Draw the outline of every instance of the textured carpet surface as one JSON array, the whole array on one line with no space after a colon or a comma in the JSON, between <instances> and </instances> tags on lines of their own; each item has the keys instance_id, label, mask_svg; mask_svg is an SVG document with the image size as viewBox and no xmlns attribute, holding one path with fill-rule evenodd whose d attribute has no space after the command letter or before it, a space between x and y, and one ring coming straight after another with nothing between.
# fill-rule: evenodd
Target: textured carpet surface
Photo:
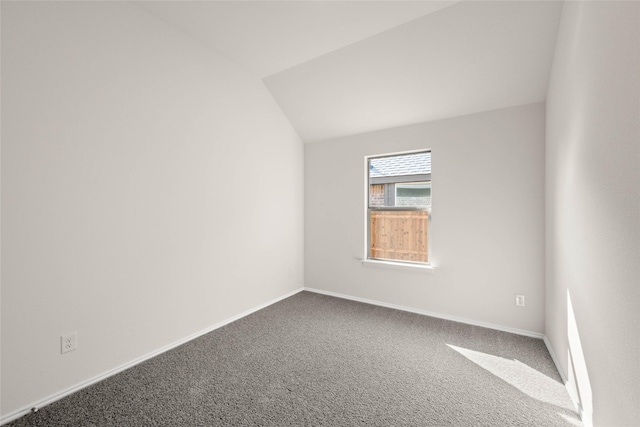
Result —
<instances>
[{"instance_id":1,"label":"textured carpet surface","mask_svg":"<svg viewBox=\"0 0 640 427\"><path fill-rule=\"evenodd\" d=\"M13 422L11 426L378 426L582 426L542 340L497 331L307 292L302 292L98 383Z\"/></svg>"}]
</instances>

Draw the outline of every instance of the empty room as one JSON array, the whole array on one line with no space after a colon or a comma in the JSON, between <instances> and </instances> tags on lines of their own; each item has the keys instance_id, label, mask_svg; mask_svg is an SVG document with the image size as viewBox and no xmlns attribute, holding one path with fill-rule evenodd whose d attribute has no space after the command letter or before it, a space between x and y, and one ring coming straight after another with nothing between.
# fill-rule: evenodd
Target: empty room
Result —
<instances>
[{"instance_id":1,"label":"empty room","mask_svg":"<svg viewBox=\"0 0 640 427\"><path fill-rule=\"evenodd\" d=\"M0 425L7 426L640 426L640 1L11 1L1 0L1 150Z\"/></svg>"}]
</instances>

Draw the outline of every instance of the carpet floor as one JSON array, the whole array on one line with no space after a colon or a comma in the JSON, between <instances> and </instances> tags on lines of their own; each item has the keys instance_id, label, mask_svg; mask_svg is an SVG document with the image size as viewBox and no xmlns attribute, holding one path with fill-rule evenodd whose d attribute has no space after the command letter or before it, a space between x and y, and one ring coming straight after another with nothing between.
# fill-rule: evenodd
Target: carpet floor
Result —
<instances>
[{"instance_id":1,"label":"carpet floor","mask_svg":"<svg viewBox=\"0 0 640 427\"><path fill-rule=\"evenodd\" d=\"M301 292L69 396L7 425L12 426L424 426L582 426L542 340L308 292Z\"/></svg>"}]
</instances>

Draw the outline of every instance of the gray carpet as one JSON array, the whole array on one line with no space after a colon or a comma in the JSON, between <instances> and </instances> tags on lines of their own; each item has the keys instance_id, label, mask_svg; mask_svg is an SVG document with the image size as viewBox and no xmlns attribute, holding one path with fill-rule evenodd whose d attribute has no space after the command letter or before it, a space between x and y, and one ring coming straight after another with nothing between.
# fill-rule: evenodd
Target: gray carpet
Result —
<instances>
[{"instance_id":1,"label":"gray carpet","mask_svg":"<svg viewBox=\"0 0 640 427\"><path fill-rule=\"evenodd\" d=\"M302 292L76 393L9 424L13 426L390 426L567 426L581 425L542 340L531 338L307 292Z\"/></svg>"}]
</instances>

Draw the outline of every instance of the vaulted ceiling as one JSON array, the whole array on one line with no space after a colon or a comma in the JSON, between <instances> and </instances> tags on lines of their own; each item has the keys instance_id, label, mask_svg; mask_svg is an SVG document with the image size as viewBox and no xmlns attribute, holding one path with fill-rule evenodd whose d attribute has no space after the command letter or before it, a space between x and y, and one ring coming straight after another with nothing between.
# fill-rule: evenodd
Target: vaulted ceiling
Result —
<instances>
[{"instance_id":1,"label":"vaulted ceiling","mask_svg":"<svg viewBox=\"0 0 640 427\"><path fill-rule=\"evenodd\" d=\"M545 100L562 3L557 1L202 1L138 1L140 6L221 54L243 66L262 79L303 140L313 142L353 134L536 102Z\"/></svg>"}]
</instances>

